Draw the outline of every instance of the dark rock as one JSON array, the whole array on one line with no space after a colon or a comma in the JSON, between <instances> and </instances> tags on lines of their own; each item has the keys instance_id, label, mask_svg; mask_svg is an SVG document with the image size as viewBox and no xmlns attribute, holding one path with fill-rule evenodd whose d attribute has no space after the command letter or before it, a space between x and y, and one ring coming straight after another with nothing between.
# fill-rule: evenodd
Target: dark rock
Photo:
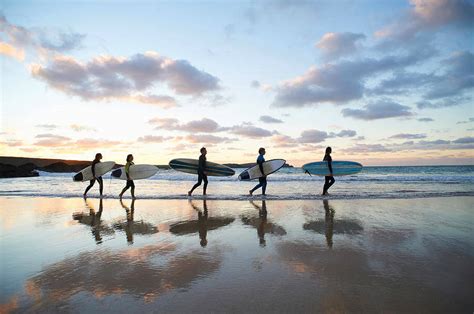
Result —
<instances>
[{"instance_id":1,"label":"dark rock","mask_svg":"<svg viewBox=\"0 0 474 314\"><path fill-rule=\"evenodd\" d=\"M17 167L12 165L6 164L0 164L0 178L6 178L27 177L32 177L39 176L39 173L35 171L21 168L22 167Z\"/></svg>"},{"instance_id":2,"label":"dark rock","mask_svg":"<svg viewBox=\"0 0 474 314\"><path fill-rule=\"evenodd\" d=\"M90 165L90 163L80 164L69 165L63 162L58 162L51 164L44 167L40 168L40 170L48 172L55 172L64 173L77 172Z\"/></svg>"}]
</instances>

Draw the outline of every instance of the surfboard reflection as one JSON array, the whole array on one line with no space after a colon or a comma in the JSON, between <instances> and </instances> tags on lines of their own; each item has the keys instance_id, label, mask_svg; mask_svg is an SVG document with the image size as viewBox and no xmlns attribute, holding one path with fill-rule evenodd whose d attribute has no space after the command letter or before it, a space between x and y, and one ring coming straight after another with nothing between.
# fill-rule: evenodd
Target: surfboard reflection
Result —
<instances>
[{"instance_id":1,"label":"surfboard reflection","mask_svg":"<svg viewBox=\"0 0 474 314\"><path fill-rule=\"evenodd\" d=\"M208 243L207 236L207 232L213 230L223 227L232 223L235 219L231 217L209 217L208 210L207 202L204 198L202 208L200 208L195 204L193 200L189 200L190 206L197 212L198 218L197 220L189 220L178 222L174 224L170 225L169 231L174 234L179 236L183 235L187 235L195 233L199 233L200 244L202 247L206 247Z\"/></svg>"},{"instance_id":2,"label":"surfboard reflection","mask_svg":"<svg viewBox=\"0 0 474 314\"><path fill-rule=\"evenodd\" d=\"M257 205L253 200L250 200L250 204L255 207L258 211L258 216L244 216L240 218L244 225L252 226L257 229L257 234L259 239L259 243L262 248L266 246L265 234L270 234L275 235L282 236L287 234L286 230L282 227L267 220L267 209L266 200L262 200L261 206Z\"/></svg>"},{"instance_id":3,"label":"surfboard reflection","mask_svg":"<svg viewBox=\"0 0 474 314\"><path fill-rule=\"evenodd\" d=\"M159 232L158 228L154 224L144 222L143 220L137 221L134 220L135 206L135 199L133 199L129 207L120 199L120 203L126 214L126 221L117 222L113 224L113 229L125 232L128 244L133 244L134 238L134 234L145 235L151 235Z\"/></svg>"},{"instance_id":4,"label":"surfboard reflection","mask_svg":"<svg viewBox=\"0 0 474 314\"><path fill-rule=\"evenodd\" d=\"M99 210L96 212L94 207L89 199L85 199L85 208L89 210L89 212L73 212L73 219L77 221L82 224L90 226L92 233L97 244L101 244L103 241L103 235L110 235L114 234L114 230L108 226L102 223L101 217L103 210L103 201L101 198L99 201Z\"/></svg>"},{"instance_id":5,"label":"surfboard reflection","mask_svg":"<svg viewBox=\"0 0 474 314\"><path fill-rule=\"evenodd\" d=\"M326 238L327 246L332 249L333 245L333 234L339 234L354 235L359 234L364 230L360 223L356 220L347 220L349 219L340 220L334 219L335 213L335 209L330 205L327 199L323 200L323 205L325 212L325 220L315 220L307 222L303 225L303 229L316 232L320 234L324 234Z\"/></svg>"}]
</instances>

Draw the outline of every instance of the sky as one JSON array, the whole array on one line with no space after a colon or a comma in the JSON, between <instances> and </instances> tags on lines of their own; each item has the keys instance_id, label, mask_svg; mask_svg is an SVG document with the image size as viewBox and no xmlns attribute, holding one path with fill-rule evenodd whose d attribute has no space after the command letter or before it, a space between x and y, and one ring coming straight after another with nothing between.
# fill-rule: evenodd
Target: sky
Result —
<instances>
[{"instance_id":1,"label":"sky","mask_svg":"<svg viewBox=\"0 0 474 314\"><path fill-rule=\"evenodd\" d=\"M201 146L207 147L209 161L242 163L255 161L259 147L266 147L266 159L281 158L296 166L322 159L327 145L332 147L334 160L352 160L367 165L423 165L474 164L474 0L330 1L80 1L15 1L3 0L0 7L0 155L51 158L90 160L100 151L106 160L124 161L127 154L132 153L137 163L167 164L172 158L198 158Z\"/></svg>"}]
</instances>

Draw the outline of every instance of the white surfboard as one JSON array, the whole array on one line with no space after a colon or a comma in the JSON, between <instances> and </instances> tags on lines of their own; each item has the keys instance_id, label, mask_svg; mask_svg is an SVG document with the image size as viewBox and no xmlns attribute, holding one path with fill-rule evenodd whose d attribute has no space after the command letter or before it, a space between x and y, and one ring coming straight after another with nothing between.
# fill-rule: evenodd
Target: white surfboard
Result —
<instances>
[{"instance_id":1,"label":"white surfboard","mask_svg":"<svg viewBox=\"0 0 474 314\"><path fill-rule=\"evenodd\" d=\"M95 172L97 177L101 176L112 170L115 165L115 162L111 161L106 161L104 162L100 162L95 165ZM88 166L73 176L73 181L79 182L88 181L93 179L92 168L92 166Z\"/></svg>"},{"instance_id":2,"label":"white surfboard","mask_svg":"<svg viewBox=\"0 0 474 314\"><path fill-rule=\"evenodd\" d=\"M264 175L268 175L277 171L286 163L286 160L280 159L275 159L267 161L266 161L262 164L264 172ZM251 180L256 179L262 176L259 165L258 164L254 166L247 169L240 174L238 178L240 180Z\"/></svg>"},{"instance_id":3,"label":"white surfboard","mask_svg":"<svg viewBox=\"0 0 474 314\"><path fill-rule=\"evenodd\" d=\"M129 175L132 180L136 180L145 179L151 177L157 173L158 169L156 166L147 164L139 164L135 165L131 165L129 169ZM125 167L121 167L112 171L111 176L122 180L127 180L127 177L125 171Z\"/></svg>"}]
</instances>

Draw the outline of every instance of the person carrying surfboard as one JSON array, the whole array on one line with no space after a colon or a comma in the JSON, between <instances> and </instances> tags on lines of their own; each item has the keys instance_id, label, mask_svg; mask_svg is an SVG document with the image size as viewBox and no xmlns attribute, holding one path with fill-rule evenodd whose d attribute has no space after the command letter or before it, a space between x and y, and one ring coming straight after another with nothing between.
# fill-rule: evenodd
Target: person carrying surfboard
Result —
<instances>
[{"instance_id":1,"label":"person carrying surfboard","mask_svg":"<svg viewBox=\"0 0 474 314\"><path fill-rule=\"evenodd\" d=\"M128 154L126 160L125 171L127 178L127 180L126 185L122 191L119 195L120 199L122 199L123 194L129 189L127 188L131 188L131 191L132 199L135 199L134 190L135 190L135 186L133 180L131 179L129 174L131 165L134 165L133 160L133 156L132 154Z\"/></svg>"},{"instance_id":2,"label":"person carrying surfboard","mask_svg":"<svg viewBox=\"0 0 474 314\"><path fill-rule=\"evenodd\" d=\"M329 176L325 176L325 183L323 187L323 191L322 195L329 195L327 191L335 182L335 180L333 176L332 162L332 158L330 155L332 151L332 149L331 147L327 147L325 153L325 157L324 155L323 161L327 161L328 167L330 174Z\"/></svg>"},{"instance_id":3,"label":"person carrying surfboard","mask_svg":"<svg viewBox=\"0 0 474 314\"><path fill-rule=\"evenodd\" d=\"M86 189L83 195L85 199L87 196L88 191L92 188L92 187L95 183L96 179L99 183L99 187L100 195L101 199L103 195L103 181L101 176L97 177L96 175L95 168L96 164L99 163L102 158L102 154L101 153L97 153L95 156L95 159L92 161L91 168L93 176L93 178L90 182L89 186Z\"/></svg>"},{"instance_id":4,"label":"person carrying surfboard","mask_svg":"<svg viewBox=\"0 0 474 314\"><path fill-rule=\"evenodd\" d=\"M199 158L198 167L198 182L194 185L190 191L188 191L188 196L191 196L193 192L197 187L201 185L202 181L204 181L203 191L203 195L206 195L206 191L208 183L207 176L207 174L205 170L206 166L206 157L207 151L205 147L202 147L200 150L201 154Z\"/></svg>"},{"instance_id":5,"label":"person carrying surfboard","mask_svg":"<svg viewBox=\"0 0 474 314\"><path fill-rule=\"evenodd\" d=\"M249 190L249 194L252 195L254 191L261 187L262 189L262 195L265 195L267 183L266 176L264 173L263 164L265 161L264 157L265 153L266 153L265 148L259 148L259 155L257 159L257 163L259 167L260 173L261 171L262 176L259 177L259 184L256 185L253 189Z\"/></svg>"}]
</instances>

